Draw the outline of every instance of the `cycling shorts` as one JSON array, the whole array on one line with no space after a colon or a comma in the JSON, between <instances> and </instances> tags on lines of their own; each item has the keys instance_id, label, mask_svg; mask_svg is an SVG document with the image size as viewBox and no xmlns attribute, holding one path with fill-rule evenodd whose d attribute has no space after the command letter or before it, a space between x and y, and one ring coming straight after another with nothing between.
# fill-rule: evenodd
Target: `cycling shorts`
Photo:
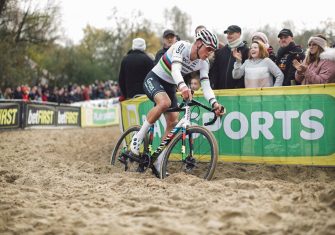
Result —
<instances>
[{"instance_id":1,"label":"cycling shorts","mask_svg":"<svg viewBox=\"0 0 335 235\"><path fill-rule=\"evenodd\" d=\"M155 95L161 92L166 92L169 97L171 101L171 106L169 107L176 107L178 106L178 102L176 94L176 85L174 84L169 83L163 80L157 75L154 72L150 71L146 77L143 84L143 88L145 93L148 97L149 99L155 103L154 98Z\"/></svg>"}]
</instances>

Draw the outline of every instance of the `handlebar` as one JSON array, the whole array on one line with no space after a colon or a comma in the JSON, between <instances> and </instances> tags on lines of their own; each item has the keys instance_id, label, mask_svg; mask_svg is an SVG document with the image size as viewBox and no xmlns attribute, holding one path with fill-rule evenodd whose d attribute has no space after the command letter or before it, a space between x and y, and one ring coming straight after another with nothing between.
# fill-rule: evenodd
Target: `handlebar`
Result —
<instances>
[{"instance_id":1,"label":"handlebar","mask_svg":"<svg viewBox=\"0 0 335 235\"><path fill-rule=\"evenodd\" d=\"M218 117L217 115L216 117L215 110L217 109L214 109L205 105L200 102L193 99L191 100L183 100L183 101L178 107L170 108L165 112L180 112L185 111L185 106L199 106L210 112L214 113L214 118L210 121L206 123L204 123L204 127L205 126L211 125L215 123ZM222 105L222 108L220 112L224 112L224 108Z\"/></svg>"}]
</instances>

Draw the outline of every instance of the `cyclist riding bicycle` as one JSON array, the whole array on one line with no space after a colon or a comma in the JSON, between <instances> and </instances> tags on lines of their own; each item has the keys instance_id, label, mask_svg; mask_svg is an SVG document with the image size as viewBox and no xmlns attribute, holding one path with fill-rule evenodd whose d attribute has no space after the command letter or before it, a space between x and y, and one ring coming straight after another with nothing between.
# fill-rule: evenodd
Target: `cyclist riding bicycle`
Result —
<instances>
[{"instance_id":1,"label":"cyclist riding bicycle","mask_svg":"<svg viewBox=\"0 0 335 235\"><path fill-rule=\"evenodd\" d=\"M218 116L224 115L223 106L218 103L214 93L210 86L208 74L209 70L209 65L208 56L218 48L219 43L216 35L206 29L201 29L196 35L196 40L192 44L186 41L179 41L172 45L166 53L162 57L156 66L149 72L144 81L143 87L145 92L149 99L156 104L148 113L146 119L138 132L133 137L130 147L133 154L138 155L140 146L150 126L156 122L163 112L166 120L166 129L163 138L163 140L174 127L178 121L178 112L165 112L169 107L178 107L176 92L176 88L180 91L183 99L188 100L192 100L192 93L184 81L183 76L194 71L200 70L200 80L204 96L216 111L214 112ZM162 153L154 164L157 171L159 168L164 151Z\"/></svg>"}]
</instances>

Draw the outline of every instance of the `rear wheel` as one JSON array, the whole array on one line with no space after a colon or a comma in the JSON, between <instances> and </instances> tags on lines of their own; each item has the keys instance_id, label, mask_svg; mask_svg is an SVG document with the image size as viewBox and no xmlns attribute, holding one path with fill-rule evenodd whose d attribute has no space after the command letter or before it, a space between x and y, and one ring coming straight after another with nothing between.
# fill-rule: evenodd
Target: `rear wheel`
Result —
<instances>
[{"instance_id":1,"label":"rear wheel","mask_svg":"<svg viewBox=\"0 0 335 235\"><path fill-rule=\"evenodd\" d=\"M197 126L192 126L187 128L186 134L185 147L184 155L182 152L182 132L178 133L168 146L161 167L160 173L162 179L169 175L180 172L185 172L207 180L211 180L215 171L216 166L218 158L218 147L217 142L215 138L212 133L203 127Z\"/></svg>"},{"instance_id":2,"label":"rear wheel","mask_svg":"<svg viewBox=\"0 0 335 235\"><path fill-rule=\"evenodd\" d=\"M123 171L143 172L147 168L149 164L150 157L146 155L147 151L147 141L146 137L140 148L140 152L139 156L134 155L130 150L130 146L132 138L140 129L140 126L132 126L123 133L117 142L111 156L111 164Z\"/></svg>"}]
</instances>

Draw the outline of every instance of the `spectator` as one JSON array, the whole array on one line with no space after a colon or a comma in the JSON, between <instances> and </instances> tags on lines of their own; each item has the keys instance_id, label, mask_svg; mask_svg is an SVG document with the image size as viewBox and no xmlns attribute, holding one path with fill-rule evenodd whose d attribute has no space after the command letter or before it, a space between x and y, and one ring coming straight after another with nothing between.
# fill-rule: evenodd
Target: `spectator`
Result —
<instances>
[{"instance_id":1,"label":"spectator","mask_svg":"<svg viewBox=\"0 0 335 235\"><path fill-rule=\"evenodd\" d=\"M233 55L236 59L232 73L233 79L238 79L245 75L245 87L248 88L271 87L274 86L281 86L283 81L284 76L280 69L276 65L268 56L269 56L266 46L262 42L258 41L253 41L250 49L250 53L249 58L242 65L242 54L235 49L234 48ZM275 84L273 84L273 80L272 76L276 77L275 78Z\"/></svg>"},{"instance_id":2,"label":"spectator","mask_svg":"<svg viewBox=\"0 0 335 235\"><path fill-rule=\"evenodd\" d=\"M225 89L244 88L244 78L239 79L237 80L232 78L232 71L236 60L234 56L233 58L232 51L235 49L240 52L241 52L242 56L242 63L248 58L248 54L249 50L245 42L242 41L241 36L241 28L236 25L230 25L224 32L227 36L228 44L221 48L216 50L212 67L210 71L210 75L211 83L213 89Z\"/></svg>"},{"instance_id":3,"label":"spectator","mask_svg":"<svg viewBox=\"0 0 335 235\"><path fill-rule=\"evenodd\" d=\"M22 99L22 95L21 86L17 86L13 94L13 98L16 99Z\"/></svg>"},{"instance_id":4,"label":"spectator","mask_svg":"<svg viewBox=\"0 0 335 235\"><path fill-rule=\"evenodd\" d=\"M156 65L164 54L170 47L173 44L177 41L176 33L172 30L170 29L168 29L164 31L163 36L163 48L156 53L155 58L154 65Z\"/></svg>"},{"instance_id":5,"label":"spectator","mask_svg":"<svg viewBox=\"0 0 335 235\"><path fill-rule=\"evenodd\" d=\"M29 101L29 96L30 88L27 86L22 86L21 88L22 96L22 100L25 101Z\"/></svg>"},{"instance_id":6,"label":"spectator","mask_svg":"<svg viewBox=\"0 0 335 235\"><path fill-rule=\"evenodd\" d=\"M136 95L140 94L144 94L143 87L143 82L145 78L148 73L153 67L153 62L149 56L144 52L146 48L146 43L144 39L140 38L134 38L132 45L132 49L128 53L122 60L119 75L119 83L122 95L126 98L132 98Z\"/></svg>"},{"instance_id":7,"label":"spectator","mask_svg":"<svg viewBox=\"0 0 335 235\"><path fill-rule=\"evenodd\" d=\"M269 44L268 37L262 32L256 32L252 34L251 41L261 41L265 46L269 55L269 58L274 62L276 62L276 56L274 52L273 47L270 45Z\"/></svg>"},{"instance_id":8,"label":"spectator","mask_svg":"<svg viewBox=\"0 0 335 235\"><path fill-rule=\"evenodd\" d=\"M50 87L49 91L50 93L49 92L48 102L52 102L57 103L58 101L58 97L57 99L58 93L58 87L53 87L52 90Z\"/></svg>"},{"instance_id":9,"label":"spectator","mask_svg":"<svg viewBox=\"0 0 335 235\"><path fill-rule=\"evenodd\" d=\"M42 89L42 94L41 98L43 102L47 102L49 97L49 90L47 89Z\"/></svg>"},{"instance_id":10,"label":"spectator","mask_svg":"<svg viewBox=\"0 0 335 235\"><path fill-rule=\"evenodd\" d=\"M302 83L303 85L308 84L319 84L335 82L335 49L331 48L327 48L327 42L326 38L322 35L317 35L311 37L308 41L308 47L305 60L302 63L297 60L293 60L293 64L296 69L295 78L297 81Z\"/></svg>"},{"instance_id":11,"label":"spectator","mask_svg":"<svg viewBox=\"0 0 335 235\"><path fill-rule=\"evenodd\" d=\"M5 98L4 97L4 96L1 89L0 90L0 100Z\"/></svg>"},{"instance_id":12,"label":"spectator","mask_svg":"<svg viewBox=\"0 0 335 235\"><path fill-rule=\"evenodd\" d=\"M4 99L13 99L13 93L11 88L6 88L3 95L4 95Z\"/></svg>"},{"instance_id":13,"label":"spectator","mask_svg":"<svg viewBox=\"0 0 335 235\"><path fill-rule=\"evenodd\" d=\"M280 47L277 53L277 59L276 63L278 66L282 71L284 75L284 79L283 86L287 86L294 85L295 83L295 73L296 69L293 65L292 62L295 58L296 59L301 62L304 58L304 52L302 48L298 45L296 45L293 39L293 34L291 30L289 29L282 29L279 33L278 35Z\"/></svg>"},{"instance_id":14,"label":"spectator","mask_svg":"<svg viewBox=\"0 0 335 235\"><path fill-rule=\"evenodd\" d=\"M84 101L89 101L91 99L92 91L91 85L87 85L89 86L83 86L83 97Z\"/></svg>"},{"instance_id":15,"label":"spectator","mask_svg":"<svg viewBox=\"0 0 335 235\"><path fill-rule=\"evenodd\" d=\"M195 75L197 76L191 78L190 85L190 89L194 91L197 91L201 88L200 79L198 75Z\"/></svg>"},{"instance_id":16,"label":"spectator","mask_svg":"<svg viewBox=\"0 0 335 235\"><path fill-rule=\"evenodd\" d=\"M37 86L33 86L30 91L29 94L29 99L32 101L38 100L36 99L38 98L37 95L38 97L37 90L38 89Z\"/></svg>"}]
</instances>

